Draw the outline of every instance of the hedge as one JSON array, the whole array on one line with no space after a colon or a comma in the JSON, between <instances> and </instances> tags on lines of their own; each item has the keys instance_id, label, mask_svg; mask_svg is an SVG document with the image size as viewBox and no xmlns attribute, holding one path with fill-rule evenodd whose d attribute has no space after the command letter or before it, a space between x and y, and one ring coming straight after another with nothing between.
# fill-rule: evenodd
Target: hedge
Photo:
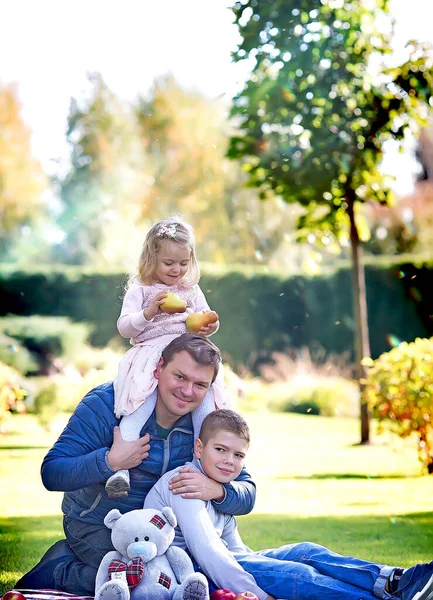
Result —
<instances>
[{"instance_id":1,"label":"hedge","mask_svg":"<svg viewBox=\"0 0 433 600\"><path fill-rule=\"evenodd\" d=\"M343 266L330 272L312 276L300 275L284 276L253 269L222 271L213 269L203 270L201 285L211 307L219 313L222 324L220 330L213 338L235 367L241 364L252 366L262 357L266 359L271 352L290 346L296 347L320 345L328 352L339 353L346 351L353 353L353 316L350 266ZM91 342L97 346L103 346L114 337L120 338L116 329L116 321L120 311L125 275L118 272L98 272L82 267L40 267L30 271L14 271L8 266L0 267L0 314L66 316L77 322L88 322L92 327ZM417 337L433 334L433 322L429 311L433 298L433 265L425 263L414 265L407 262L386 262L376 260L374 264L366 264L366 273L371 349L374 357L389 349L392 339L411 341Z\"/></svg>"}]
</instances>

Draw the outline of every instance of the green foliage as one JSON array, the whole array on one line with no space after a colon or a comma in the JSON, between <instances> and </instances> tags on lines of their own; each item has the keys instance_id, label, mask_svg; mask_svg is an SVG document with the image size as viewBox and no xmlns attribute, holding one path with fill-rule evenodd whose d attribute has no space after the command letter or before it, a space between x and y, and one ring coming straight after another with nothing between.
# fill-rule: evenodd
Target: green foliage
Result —
<instances>
[{"instance_id":1,"label":"green foliage","mask_svg":"<svg viewBox=\"0 0 433 600\"><path fill-rule=\"evenodd\" d=\"M36 415L40 424L46 429L50 429L55 418L61 413L70 413L74 411L77 405L88 392L92 388L103 383L108 380L113 378L113 372L108 373L103 370L91 369L82 376L73 370L67 370L67 374L60 374L50 377L38 382L39 388L35 395L33 404L31 408L31 412Z\"/></svg>"},{"instance_id":2,"label":"green foliage","mask_svg":"<svg viewBox=\"0 0 433 600\"><path fill-rule=\"evenodd\" d=\"M433 473L433 429L432 425L433 413L433 338L417 338L414 342L410 343L403 342L388 352L383 354L374 362L368 361L369 369L364 392L364 399L370 406L382 427L390 430L403 438L415 435L418 440L418 451L420 460L427 468L429 473Z\"/></svg>"},{"instance_id":3,"label":"green foliage","mask_svg":"<svg viewBox=\"0 0 433 600\"><path fill-rule=\"evenodd\" d=\"M137 125L130 107L123 104L108 87L99 74L91 74L88 81L89 91L84 98L72 99L68 119L67 139L71 148L71 164L69 172L58 181L64 209L59 219L59 224L66 233L66 237L56 250L56 261L82 265L88 262L111 263L114 248L119 254L125 250L118 242L119 238L124 245L127 237L134 234L133 225L140 213L140 204L145 186L145 175L143 149L136 131ZM112 242L112 248L107 248L107 240Z\"/></svg>"},{"instance_id":4,"label":"green foliage","mask_svg":"<svg viewBox=\"0 0 433 600\"><path fill-rule=\"evenodd\" d=\"M20 388L19 374L12 368L0 362L0 433L5 432L5 424L11 411L18 412L23 412L25 411L23 400L27 392Z\"/></svg>"},{"instance_id":5,"label":"green foliage","mask_svg":"<svg viewBox=\"0 0 433 600\"><path fill-rule=\"evenodd\" d=\"M41 373L48 373L52 367L54 359L61 356L72 357L78 353L88 339L91 329L90 325L83 323L72 323L68 317L53 317L34 315L32 316L9 316L0 318L0 332L17 340L30 351L32 358L38 362L37 370Z\"/></svg>"},{"instance_id":6,"label":"green foliage","mask_svg":"<svg viewBox=\"0 0 433 600\"><path fill-rule=\"evenodd\" d=\"M425 122L432 91L433 77L428 47L412 42L408 61L391 69L385 66L384 56L390 52L390 34L383 33L376 24L387 19L389 0L350 3L328 0L310 0L262 2L248 0L235 3L233 11L243 40L234 54L236 60L255 59L255 65L244 89L236 96L232 113L241 131L232 137L229 153L230 158L242 159L251 185L259 188L263 200L275 194L290 202L299 202L307 208L299 223L301 239L316 229L318 241L329 246L344 231L347 239L347 212L355 201L373 200L386 205L392 200L388 179L384 178L379 169L384 143L392 139L401 146L407 129Z\"/></svg>"},{"instance_id":7,"label":"green foliage","mask_svg":"<svg viewBox=\"0 0 433 600\"><path fill-rule=\"evenodd\" d=\"M17 340L0 332L0 362L1 362L13 368L22 374L26 374L30 372L35 372L37 369L37 362L28 349Z\"/></svg>"},{"instance_id":8,"label":"green foliage","mask_svg":"<svg viewBox=\"0 0 433 600\"><path fill-rule=\"evenodd\" d=\"M355 417L359 416L359 388L355 382L339 377L300 377L288 382L286 386L285 394L280 401L272 404L271 409L280 412L290 412L304 414L312 414L332 417L337 415Z\"/></svg>"},{"instance_id":9,"label":"green foliage","mask_svg":"<svg viewBox=\"0 0 433 600\"><path fill-rule=\"evenodd\" d=\"M222 326L213 339L222 349L226 359L237 369L241 364L253 369L262 361L267 360L272 353L290 346L295 348L320 346L330 353L353 352L353 312L351 300L351 271L346 267L314 276L296 275L287 278L275 273L265 273L263 269L214 270L203 273L201 284L211 306L220 315ZM104 347L114 337L128 348L128 341L121 339L116 330L116 322L120 312L124 280L123 273L108 271L99 273L86 268L67 267L61 270L13 271L6 269L0 271L1 311L23 315L67 316L74 322L90 324L93 328L90 340L93 345ZM386 336L394 336L402 340L412 340L418 336L424 336L433 324L429 318L433 288L431 284L432 265L422 263L417 266L392 262L384 259L375 259L374 265L367 265L367 283L371 325L371 344L373 356L377 356L389 348ZM67 336L70 327L66 324L61 331Z\"/></svg>"}]
</instances>

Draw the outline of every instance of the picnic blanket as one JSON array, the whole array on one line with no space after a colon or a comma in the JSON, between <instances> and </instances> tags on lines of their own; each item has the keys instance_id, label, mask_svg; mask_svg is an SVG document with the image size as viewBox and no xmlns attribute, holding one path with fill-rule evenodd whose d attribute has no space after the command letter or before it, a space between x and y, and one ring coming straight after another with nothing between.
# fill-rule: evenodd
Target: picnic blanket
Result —
<instances>
[{"instance_id":1,"label":"picnic blanket","mask_svg":"<svg viewBox=\"0 0 433 600\"><path fill-rule=\"evenodd\" d=\"M28 600L93 600L93 596L81 596L73 594L51 589L38 590L32 589L14 589L7 593L9 598L11 593L18 592L22 594Z\"/></svg>"}]
</instances>

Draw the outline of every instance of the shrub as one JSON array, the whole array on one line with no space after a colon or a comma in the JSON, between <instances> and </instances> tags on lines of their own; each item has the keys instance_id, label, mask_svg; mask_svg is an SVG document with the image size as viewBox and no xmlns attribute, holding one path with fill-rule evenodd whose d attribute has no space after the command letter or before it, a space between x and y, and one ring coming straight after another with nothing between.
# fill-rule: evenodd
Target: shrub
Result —
<instances>
[{"instance_id":1,"label":"shrub","mask_svg":"<svg viewBox=\"0 0 433 600\"><path fill-rule=\"evenodd\" d=\"M355 382L338 376L312 376L303 377L298 376L287 382L285 393L282 399L278 402L271 402L271 410L278 410L282 412L292 412L306 414L313 414L325 416L338 416L355 417L359 415L359 388Z\"/></svg>"},{"instance_id":2,"label":"shrub","mask_svg":"<svg viewBox=\"0 0 433 600\"><path fill-rule=\"evenodd\" d=\"M0 431L3 432L5 428L5 424L11 412L24 412L25 409L23 399L25 395L25 391L21 389L19 382L19 376L18 372L4 364L0 362Z\"/></svg>"},{"instance_id":3,"label":"shrub","mask_svg":"<svg viewBox=\"0 0 433 600\"><path fill-rule=\"evenodd\" d=\"M0 318L0 330L3 334L14 338L28 349L37 363L36 371L31 371L47 375L52 369L53 361L61 355L71 359L81 351L91 332L91 326L85 323L73 323L68 317L45 317L36 315L28 317L10 316Z\"/></svg>"},{"instance_id":4,"label":"shrub","mask_svg":"<svg viewBox=\"0 0 433 600\"><path fill-rule=\"evenodd\" d=\"M433 412L433 338L417 338L414 342L410 343L403 342L374 361L368 360L364 362L369 366L363 398L369 404L374 416L379 420L379 430L388 429L403 438L413 436L417 438L418 454L421 461L426 467L429 473L433 473L433 430L432 426Z\"/></svg>"},{"instance_id":5,"label":"shrub","mask_svg":"<svg viewBox=\"0 0 433 600\"><path fill-rule=\"evenodd\" d=\"M37 361L26 347L18 340L4 334L0 333L0 361L9 366L15 369L24 375L30 372L35 372L37 369Z\"/></svg>"}]
</instances>

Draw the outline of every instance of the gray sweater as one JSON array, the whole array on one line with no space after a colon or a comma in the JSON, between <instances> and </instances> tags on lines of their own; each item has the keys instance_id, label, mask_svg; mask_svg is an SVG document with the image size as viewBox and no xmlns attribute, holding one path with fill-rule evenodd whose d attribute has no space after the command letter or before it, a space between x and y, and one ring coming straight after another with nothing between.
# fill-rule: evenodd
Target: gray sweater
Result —
<instances>
[{"instance_id":1,"label":"gray sweater","mask_svg":"<svg viewBox=\"0 0 433 600\"><path fill-rule=\"evenodd\" d=\"M152 507L160 510L165 506L171 507L175 513L178 523L173 544L186 550L188 549L206 575L220 588L230 589L236 593L250 591L256 594L261 600L265 600L268 594L258 587L253 576L243 570L236 560L234 554L239 553L252 553L251 549L244 545L238 531L236 520L233 516L225 514L216 510L211 501L205 501L197 499L184 499L179 495L175 495L169 490L168 482L184 467L180 467L164 474L149 492L145 500L144 508ZM203 473L200 463L194 457L193 462L189 462L185 465Z\"/></svg>"}]
</instances>

